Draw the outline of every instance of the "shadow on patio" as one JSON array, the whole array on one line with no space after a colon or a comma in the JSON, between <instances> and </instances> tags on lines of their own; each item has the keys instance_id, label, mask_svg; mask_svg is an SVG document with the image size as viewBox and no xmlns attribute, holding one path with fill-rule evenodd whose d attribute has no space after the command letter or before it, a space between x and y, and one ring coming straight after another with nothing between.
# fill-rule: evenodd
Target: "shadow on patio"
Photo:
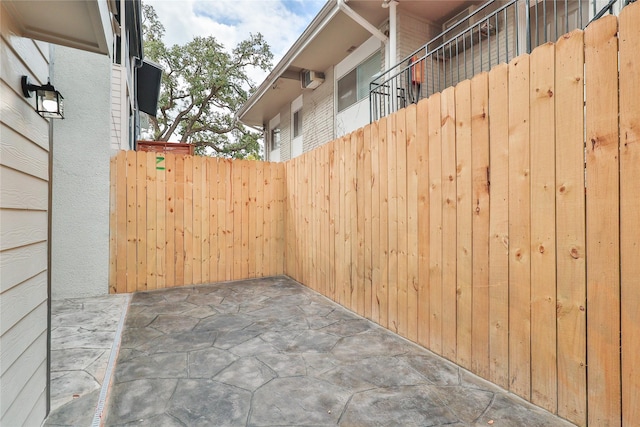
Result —
<instances>
[{"instance_id":1,"label":"shadow on patio","mask_svg":"<svg viewBox=\"0 0 640 427\"><path fill-rule=\"evenodd\" d=\"M352 313L286 276L139 293L134 294L129 307L107 406L102 416L105 425L167 426L382 425L441 425L548 426L569 425L560 419L513 396L424 349ZM97 386L74 390L67 382L61 394L79 398L69 401L55 392L62 382L53 380L52 401L62 405L50 415L46 425L90 425L98 396ZM66 362L86 373L95 371L94 365L108 361L104 353L81 339L65 339L54 331L53 354L69 358ZM112 319L102 319L114 330L120 313L104 311L104 307L127 307L122 296L113 296L95 304L76 304L72 311L86 322L92 317L110 315ZM82 348L86 367L82 367L69 348L71 340ZM54 365L54 377L64 377L64 359ZM53 306L61 310L74 301ZM57 345L65 347L65 351L58 354ZM79 334L80 327L66 332ZM93 334L98 341L105 334Z\"/></svg>"}]
</instances>

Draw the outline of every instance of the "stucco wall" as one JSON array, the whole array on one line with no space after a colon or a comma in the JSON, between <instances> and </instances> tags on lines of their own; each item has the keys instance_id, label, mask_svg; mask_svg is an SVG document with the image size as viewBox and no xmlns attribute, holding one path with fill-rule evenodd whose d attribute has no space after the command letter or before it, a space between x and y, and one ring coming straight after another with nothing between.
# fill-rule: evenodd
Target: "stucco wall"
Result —
<instances>
[{"instance_id":1,"label":"stucco wall","mask_svg":"<svg viewBox=\"0 0 640 427\"><path fill-rule=\"evenodd\" d=\"M109 161L111 153L110 146L110 61L109 57L56 46L53 57L56 86L65 97L65 119L54 124L52 216L52 298L85 297L108 294L109 244Z\"/></svg>"}]
</instances>

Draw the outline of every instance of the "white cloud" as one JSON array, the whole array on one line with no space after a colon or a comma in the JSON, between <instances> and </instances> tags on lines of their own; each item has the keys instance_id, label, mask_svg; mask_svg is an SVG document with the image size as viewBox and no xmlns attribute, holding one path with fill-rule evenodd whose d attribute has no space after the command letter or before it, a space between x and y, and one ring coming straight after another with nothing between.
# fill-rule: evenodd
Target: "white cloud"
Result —
<instances>
[{"instance_id":1,"label":"white cloud","mask_svg":"<svg viewBox=\"0 0 640 427\"><path fill-rule=\"evenodd\" d=\"M327 0L142 0L154 7L160 21L165 27L165 43L169 45L186 43L196 36L213 36L229 51L252 33L262 33L269 45L274 56L274 65L278 62L304 30ZM252 71L250 75L256 84L260 84L268 72Z\"/></svg>"}]
</instances>

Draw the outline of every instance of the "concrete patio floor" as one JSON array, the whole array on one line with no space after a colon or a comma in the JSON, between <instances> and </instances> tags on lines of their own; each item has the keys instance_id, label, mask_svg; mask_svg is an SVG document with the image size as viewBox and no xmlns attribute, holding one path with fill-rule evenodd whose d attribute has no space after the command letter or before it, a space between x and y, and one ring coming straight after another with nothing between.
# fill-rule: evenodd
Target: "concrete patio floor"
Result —
<instances>
[{"instance_id":1,"label":"concrete patio floor","mask_svg":"<svg viewBox=\"0 0 640 427\"><path fill-rule=\"evenodd\" d=\"M487 426L567 426L571 425L543 410L533 406L420 347L352 313L286 276L191 287L185 287L134 294L129 307L104 423L108 426L389 426ZM73 405L64 405L50 416L49 425L64 425L65 411Z\"/></svg>"}]
</instances>

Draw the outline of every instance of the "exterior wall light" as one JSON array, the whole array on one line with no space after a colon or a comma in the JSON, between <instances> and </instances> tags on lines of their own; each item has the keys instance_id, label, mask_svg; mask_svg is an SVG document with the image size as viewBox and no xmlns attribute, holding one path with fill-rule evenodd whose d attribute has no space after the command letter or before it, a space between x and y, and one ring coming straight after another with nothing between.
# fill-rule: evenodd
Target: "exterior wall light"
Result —
<instances>
[{"instance_id":1,"label":"exterior wall light","mask_svg":"<svg viewBox=\"0 0 640 427\"><path fill-rule=\"evenodd\" d=\"M49 81L46 85L41 86L30 84L27 76L22 76L22 81L21 79L23 95L27 98L31 98L31 92L36 92L36 106L35 111L44 118L57 118L64 119L64 104L63 97Z\"/></svg>"}]
</instances>

